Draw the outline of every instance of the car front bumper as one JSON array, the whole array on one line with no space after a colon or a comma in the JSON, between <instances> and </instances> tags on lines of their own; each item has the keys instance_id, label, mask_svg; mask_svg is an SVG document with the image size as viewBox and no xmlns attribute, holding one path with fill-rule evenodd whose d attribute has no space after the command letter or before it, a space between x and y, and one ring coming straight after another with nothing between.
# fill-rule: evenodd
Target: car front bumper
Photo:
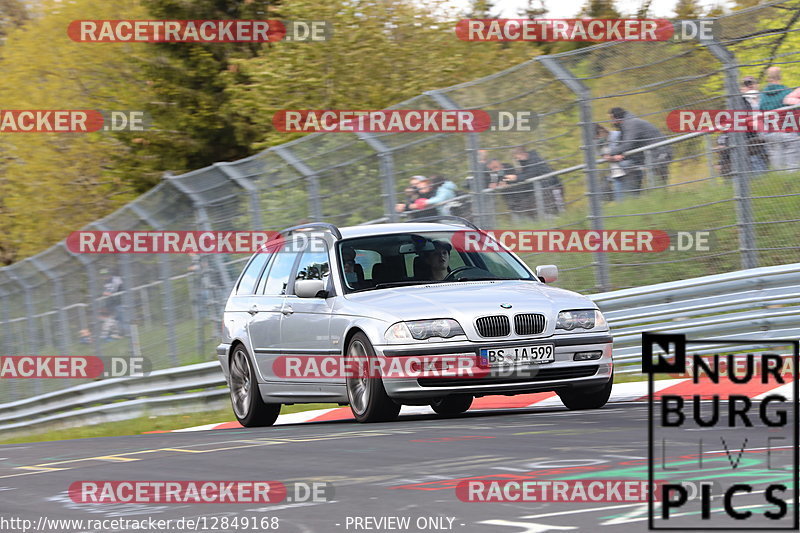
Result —
<instances>
[{"instance_id":1,"label":"car front bumper","mask_svg":"<svg viewBox=\"0 0 800 533\"><path fill-rule=\"evenodd\" d=\"M508 348L546 344L554 344L555 361L551 363L518 366L519 374L475 377L427 378L384 378L383 383L388 395L397 400L423 399L458 394L470 394L476 396L499 394L516 394L560 390L579 387L588 389L603 387L613 376L612 348L612 337L608 333L573 336L556 336L540 339L494 342L490 341L431 344L379 345L374 347L378 357L384 359L396 357L424 357L429 360L438 356L474 357L477 362L481 348ZM602 351L602 355L599 359L580 361L573 360L576 352Z\"/></svg>"}]
</instances>

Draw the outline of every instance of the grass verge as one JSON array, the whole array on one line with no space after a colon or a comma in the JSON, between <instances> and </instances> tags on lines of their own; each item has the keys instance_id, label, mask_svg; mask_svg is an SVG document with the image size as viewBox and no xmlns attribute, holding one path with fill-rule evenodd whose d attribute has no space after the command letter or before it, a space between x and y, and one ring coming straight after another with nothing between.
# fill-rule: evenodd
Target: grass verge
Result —
<instances>
[{"instance_id":1,"label":"grass verge","mask_svg":"<svg viewBox=\"0 0 800 533\"><path fill-rule=\"evenodd\" d=\"M0 440L0 444L12 444L103 437L123 436L158 431L169 431L208 424L229 422L236 420L230 408L220 410L179 415L174 415L143 417L127 420L39 433L22 435L7 439ZM280 414L287 414L317 409L336 408L338 404L317 404L306 404L284 405Z\"/></svg>"}]
</instances>

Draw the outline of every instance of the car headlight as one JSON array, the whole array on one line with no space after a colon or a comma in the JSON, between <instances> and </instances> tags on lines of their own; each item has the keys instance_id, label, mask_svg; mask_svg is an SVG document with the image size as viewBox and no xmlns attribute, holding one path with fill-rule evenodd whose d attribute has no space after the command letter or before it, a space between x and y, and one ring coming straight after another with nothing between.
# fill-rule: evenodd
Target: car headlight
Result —
<instances>
[{"instance_id":1,"label":"car headlight","mask_svg":"<svg viewBox=\"0 0 800 533\"><path fill-rule=\"evenodd\" d=\"M568 311L563 311L558 314L556 325L556 329L561 329L569 331L576 329L582 329L586 330L597 329L602 330L607 329L607 323L600 310L570 310Z\"/></svg>"},{"instance_id":2,"label":"car headlight","mask_svg":"<svg viewBox=\"0 0 800 533\"><path fill-rule=\"evenodd\" d=\"M433 319L431 320L424 320L403 322L399 322L389 327L385 333L385 337L387 341L392 342L418 340L424 340L435 337L444 338L450 338L459 335L464 335L464 331L456 320L450 319Z\"/></svg>"}]
</instances>

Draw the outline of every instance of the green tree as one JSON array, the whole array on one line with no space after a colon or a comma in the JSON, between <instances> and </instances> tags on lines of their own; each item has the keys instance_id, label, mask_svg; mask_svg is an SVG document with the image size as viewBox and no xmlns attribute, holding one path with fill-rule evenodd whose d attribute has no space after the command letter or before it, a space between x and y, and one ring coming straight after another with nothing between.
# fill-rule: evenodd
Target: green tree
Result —
<instances>
[{"instance_id":1,"label":"green tree","mask_svg":"<svg viewBox=\"0 0 800 533\"><path fill-rule=\"evenodd\" d=\"M65 237L67 233L105 215L133 197L131 184L127 176L112 169L114 157L125 154L125 146L108 132L89 133L4 133L0 138L0 231L0 254L5 264L33 254ZM101 43L75 43L68 38L65 29L71 21L84 18L87 12L98 19L146 18L146 12L134 1L77 0L73 3L47 0L25 24L9 30L1 61L0 96L4 109L63 109L132 110L141 109L149 98L146 86L132 60L146 51L146 45Z\"/></svg>"},{"instance_id":2,"label":"green tree","mask_svg":"<svg viewBox=\"0 0 800 533\"><path fill-rule=\"evenodd\" d=\"M28 20L28 11L24 3L20 0L0 0L0 45L10 29L20 26Z\"/></svg>"},{"instance_id":3,"label":"green tree","mask_svg":"<svg viewBox=\"0 0 800 533\"><path fill-rule=\"evenodd\" d=\"M531 19L542 18L549 12L545 4L544 0L528 0L526 7L520 9L519 15L525 18Z\"/></svg>"},{"instance_id":4,"label":"green tree","mask_svg":"<svg viewBox=\"0 0 800 533\"><path fill-rule=\"evenodd\" d=\"M178 173L207 166L217 161L229 161L248 156L252 132L242 124L236 127L236 118L229 111L223 73L231 69L230 59L253 57L264 45L257 43L158 43L150 45L152 53L139 63L142 73L155 97L145 106L154 123L153 132L145 138L132 134L119 136L130 152L115 162L118 167L129 174L137 177L137 190L142 192L159 182L164 171L169 170ZM149 17L160 19L222 20L280 18L272 0L142 0Z\"/></svg>"},{"instance_id":5,"label":"green tree","mask_svg":"<svg viewBox=\"0 0 800 533\"><path fill-rule=\"evenodd\" d=\"M485 19L492 18L496 18L495 6L493 1L489 0L472 0L468 13L467 18Z\"/></svg>"},{"instance_id":6,"label":"green tree","mask_svg":"<svg viewBox=\"0 0 800 533\"><path fill-rule=\"evenodd\" d=\"M250 59L232 60L234 71L226 73L229 83L227 91L233 112L258 128L258 139L251 145L257 149L287 141L299 135L276 132L271 123L272 116L281 109L380 109L418 95L424 91L482 77L513 65L537 53L525 43L508 43L507 48L491 42L467 42L456 39L452 22L442 22L420 7L401 0L379 2L332 0L322 5L310 0L295 0L282 8L288 20L318 19L332 22L334 29L331 39L325 42L305 43L282 42ZM420 105L434 105L428 101L421 101Z\"/></svg>"},{"instance_id":7,"label":"green tree","mask_svg":"<svg viewBox=\"0 0 800 533\"><path fill-rule=\"evenodd\" d=\"M593 18L603 18L610 19L621 18L621 12L617 9L613 0L588 0L578 15Z\"/></svg>"},{"instance_id":8,"label":"green tree","mask_svg":"<svg viewBox=\"0 0 800 533\"><path fill-rule=\"evenodd\" d=\"M675 9L675 14L678 19L684 20L701 18L702 14L702 10L699 4L698 0L678 0Z\"/></svg>"}]
</instances>

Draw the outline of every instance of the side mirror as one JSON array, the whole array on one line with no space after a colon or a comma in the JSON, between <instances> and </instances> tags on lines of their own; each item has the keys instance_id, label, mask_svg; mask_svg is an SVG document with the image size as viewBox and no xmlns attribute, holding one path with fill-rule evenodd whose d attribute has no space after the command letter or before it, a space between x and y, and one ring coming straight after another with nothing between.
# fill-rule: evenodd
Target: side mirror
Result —
<instances>
[{"instance_id":1,"label":"side mirror","mask_svg":"<svg viewBox=\"0 0 800 533\"><path fill-rule=\"evenodd\" d=\"M302 279L300 280L296 280L294 286L294 291L297 296L301 298L315 298L320 297L324 298L328 296L325 290L325 281L317 279ZM322 291L322 295L318 294Z\"/></svg>"},{"instance_id":2,"label":"side mirror","mask_svg":"<svg viewBox=\"0 0 800 533\"><path fill-rule=\"evenodd\" d=\"M547 283L552 283L558 280L558 269L556 265L541 265L536 267L536 275L542 282Z\"/></svg>"}]
</instances>

